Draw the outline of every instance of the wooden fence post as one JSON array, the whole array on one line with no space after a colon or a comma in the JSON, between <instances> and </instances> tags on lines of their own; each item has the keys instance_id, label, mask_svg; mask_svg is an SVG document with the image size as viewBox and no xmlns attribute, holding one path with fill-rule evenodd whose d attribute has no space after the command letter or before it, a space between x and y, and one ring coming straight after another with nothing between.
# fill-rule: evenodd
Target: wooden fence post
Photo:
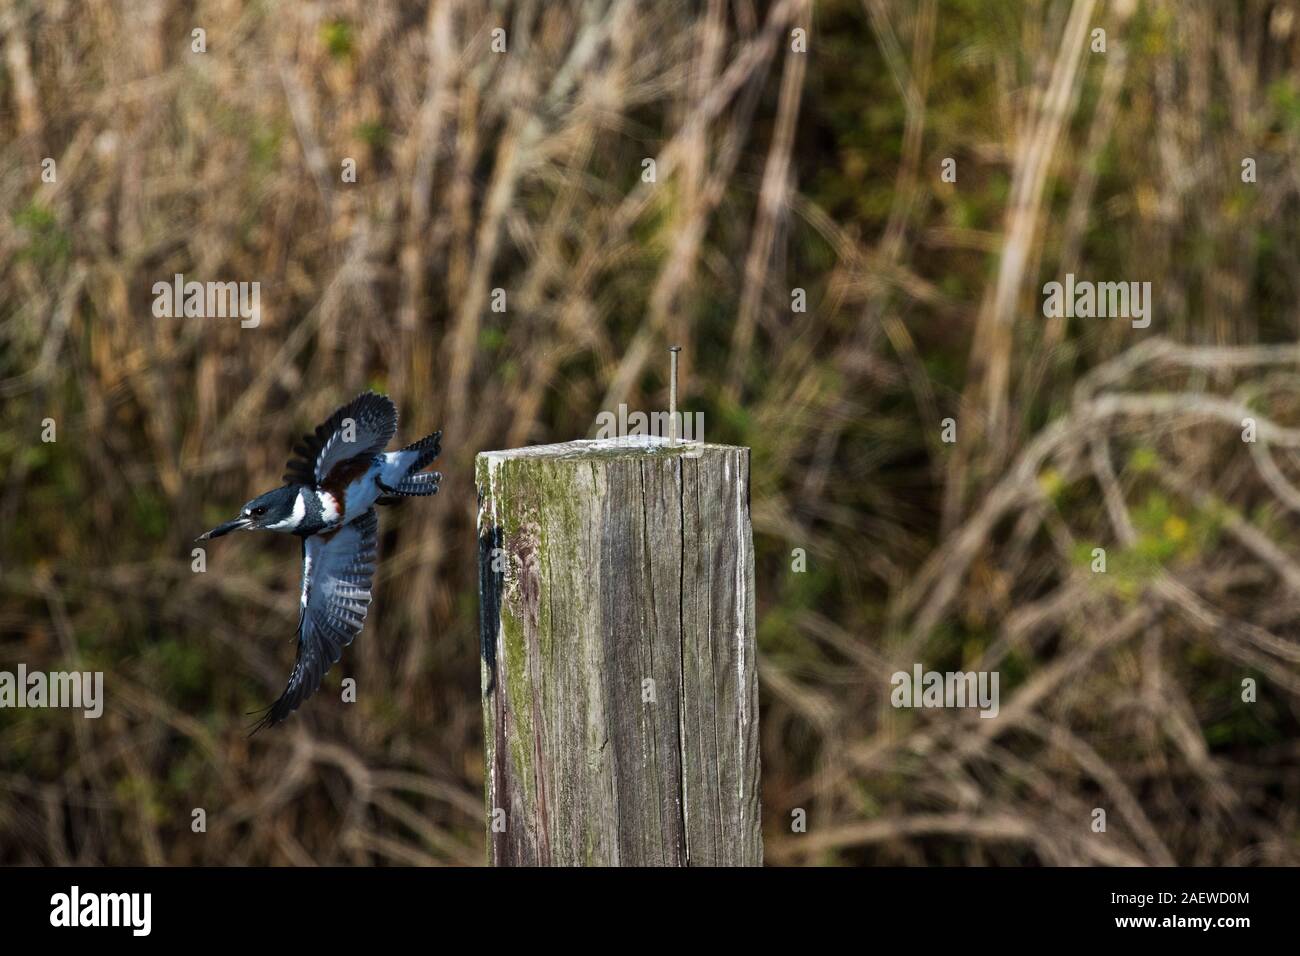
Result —
<instances>
[{"instance_id":1,"label":"wooden fence post","mask_svg":"<svg viewBox=\"0 0 1300 956\"><path fill-rule=\"evenodd\" d=\"M481 453L476 460L489 860L495 865L760 865L762 860L752 538L749 511L749 449L640 437L596 440Z\"/></svg>"}]
</instances>

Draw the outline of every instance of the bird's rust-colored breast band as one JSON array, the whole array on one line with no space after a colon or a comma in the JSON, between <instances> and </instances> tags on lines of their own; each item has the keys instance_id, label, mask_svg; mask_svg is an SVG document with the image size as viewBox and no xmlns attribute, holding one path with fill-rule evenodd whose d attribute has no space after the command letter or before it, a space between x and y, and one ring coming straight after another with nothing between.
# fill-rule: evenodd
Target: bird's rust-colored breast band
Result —
<instances>
[{"instance_id":1,"label":"bird's rust-colored breast band","mask_svg":"<svg viewBox=\"0 0 1300 956\"><path fill-rule=\"evenodd\" d=\"M340 517L346 516L347 511L346 493L352 483L366 474L372 466L374 455L358 455L340 462L332 468L319 485L321 490L331 494L338 503Z\"/></svg>"}]
</instances>

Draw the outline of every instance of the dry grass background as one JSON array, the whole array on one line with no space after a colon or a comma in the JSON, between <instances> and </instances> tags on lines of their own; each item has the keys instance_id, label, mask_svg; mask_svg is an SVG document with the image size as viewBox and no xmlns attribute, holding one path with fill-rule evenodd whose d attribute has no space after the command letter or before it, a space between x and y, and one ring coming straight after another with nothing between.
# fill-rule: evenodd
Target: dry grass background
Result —
<instances>
[{"instance_id":1,"label":"dry grass background","mask_svg":"<svg viewBox=\"0 0 1300 956\"><path fill-rule=\"evenodd\" d=\"M1300 863L1300 630L1297 198L1300 194L1300 11L1293 2L872 0L311 2L2 0L0 29L0 665L105 670L107 712L95 722L57 711L0 711L0 863L480 863L484 854L471 461L476 450L585 436L601 409L665 407L667 343L683 344L684 405L704 412L708 438L752 446L760 630L764 822L770 863ZM368 384L394 396L405 437L444 428L444 493L387 515L373 617L317 699L286 726L248 740L245 713L279 693L292 657L298 568L296 543L265 537L225 538L192 574L191 539L277 480L293 438ZM1118 320L1044 320L1038 289L1069 271L1090 279L1152 281L1156 321L1144 332ZM919 661L931 669L998 669L1002 715L891 709L889 674ZM174 275L261 283L263 322L152 318L152 284ZM360 703L337 704L339 677L357 677ZM808 810L809 832L788 833L793 807ZM1256 157L1259 183L1240 182L1241 157ZM942 158L958 160L958 183L939 182ZM1244 416L1258 418L1260 442L1241 442ZM1108 30L1106 54L1088 50L1092 27ZM1096 546L1108 549L1107 575L1088 570ZM1091 832L1092 807L1108 809L1108 833ZM790 52L793 28L808 30L809 53ZM959 422L955 447L939 440L944 417ZM1242 678L1259 681L1258 703L1241 702ZM357 160L358 183L339 181L343 157ZM791 549L808 550L808 572L791 573ZM494 27L507 29L508 54L490 52ZM57 443L38 441L44 417L57 420ZM791 288L807 290L808 312L791 312ZM57 183L40 181L42 158L57 159ZM208 52L190 52L192 28L206 29ZM207 809L207 833L190 831L193 807ZM507 290L508 312L490 311L492 289Z\"/></svg>"}]
</instances>

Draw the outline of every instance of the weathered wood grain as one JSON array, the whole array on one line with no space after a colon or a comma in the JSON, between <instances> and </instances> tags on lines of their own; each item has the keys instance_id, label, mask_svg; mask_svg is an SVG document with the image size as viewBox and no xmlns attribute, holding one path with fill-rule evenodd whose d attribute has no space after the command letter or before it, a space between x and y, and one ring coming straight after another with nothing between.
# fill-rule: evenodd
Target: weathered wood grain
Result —
<instances>
[{"instance_id":1,"label":"weathered wood grain","mask_svg":"<svg viewBox=\"0 0 1300 956\"><path fill-rule=\"evenodd\" d=\"M761 865L752 539L749 515L749 449L639 438L584 441L478 455L480 574L489 859L496 865Z\"/></svg>"}]
</instances>

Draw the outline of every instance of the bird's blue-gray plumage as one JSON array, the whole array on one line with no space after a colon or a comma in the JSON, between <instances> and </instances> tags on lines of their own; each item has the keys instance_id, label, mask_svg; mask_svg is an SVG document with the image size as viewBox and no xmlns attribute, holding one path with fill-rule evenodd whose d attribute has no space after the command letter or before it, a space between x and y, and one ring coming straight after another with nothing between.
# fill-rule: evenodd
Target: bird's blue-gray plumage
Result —
<instances>
[{"instance_id":1,"label":"bird's blue-gray plumage","mask_svg":"<svg viewBox=\"0 0 1300 956\"><path fill-rule=\"evenodd\" d=\"M395 435L397 424L397 411L390 398L368 391L337 410L312 434L306 435L294 449L296 457L289 461L284 479L287 484L313 484L319 486L341 462L363 455L372 455L382 452Z\"/></svg>"},{"instance_id":2,"label":"bird's blue-gray plumage","mask_svg":"<svg viewBox=\"0 0 1300 956\"><path fill-rule=\"evenodd\" d=\"M362 629L371 600L371 585L375 567L378 522L375 510L371 507L360 517L334 531L303 538L302 584L296 661L286 689L260 720L257 727L270 726L283 720L318 689L325 673L340 659L343 648L349 645Z\"/></svg>"},{"instance_id":3,"label":"bird's blue-gray plumage","mask_svg":"<svg viewBox=\"0 0 1300 956\"><path fill-rule=\"evenodd\" d=\"M397 431L397 409L387 397L368 391L341 408L297 445L284 477L285 485L247 502L238 517L201 536L201 540L240 530L269 530L297 534L303 539L302 580L296 661L286 690L257 723L255 730L283 721L319 688L322 678L362 629L371 599L378 524L375 506L393 504L403 497L436 494L441 476L435 472L420 473L439 455L441 433L436 433L394 452L383 452Z\"/></svg>"}]
</instances>

